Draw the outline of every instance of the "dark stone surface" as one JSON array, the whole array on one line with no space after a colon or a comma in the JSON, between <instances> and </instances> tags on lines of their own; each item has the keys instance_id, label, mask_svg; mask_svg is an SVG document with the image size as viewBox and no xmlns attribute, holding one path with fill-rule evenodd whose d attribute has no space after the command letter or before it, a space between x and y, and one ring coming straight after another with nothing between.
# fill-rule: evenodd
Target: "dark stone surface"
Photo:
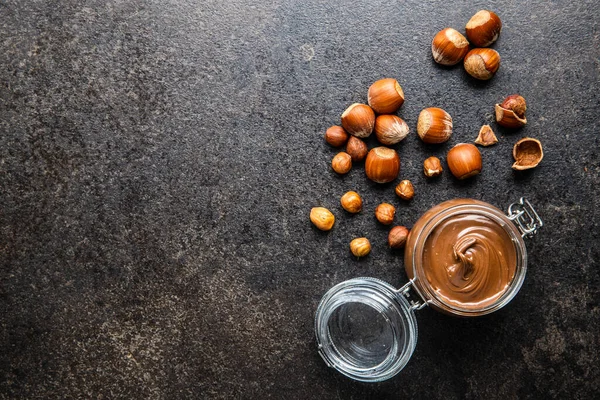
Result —
<instances>
[{"instance_id":1,"label":"dark stone surface","mask_svg":"<svg viewBox=\"0 0 600 400\"><path fill-rule=\"evenodd\" d=\"M0 316L0 398L470 398L596 398L600 397L599 162L599 5L597 1L465 2L376 1L359 3L308 1L31 1L0 1ZM371 213L377 202L390 201L398 206L397 222L411 226L425 210L446 199L471 196L504 208L523 194L532 200L547 225L528 245L530 269L521 292L510 305L493 315L470 320L447 317L429 309L418 312L420 334L415 355L398 377L381 384L358 384L327 368L316 352L312 319L320 297L335 283L357 276L374 276L399 286L406 281L401 254L385 248L386 228L377 225ZM366 101L367 88L374 80L389 76L398 78L407 96L401 112L413 133L397 147L402 159L402 177L414 181L418 195L408 206L395 198L392 187L368 183L359 165L341 179L328 168L334 151L323 142L322 134L351 102ZM497 45L503 63L495 79L484 83L471 80L461 68L440 68L431 60L430 41L436 31L449 25L461 29L472 14L482 7L495 9L505 24ZM518 133L498 129L500 144L483 150L484 172L469 182L457 182L448 174L427 183L421 173L421 160L432 154L443 156L453 144L474 139L481 124L493 122L493 104L514 91L529 99L528 125ZM432 105L443 107L455 118L455 132L449 143L436 147L423 146L414 133L419 110ZM542 140L546 157L537 170L517 174L510 169L512 144L525 135ZM317 204L331 208L339 220L329 235L316 231L308 221L309 209ZM365 213L350 218L338 207L339 196L351 188L364 194ZM369 236L374 246L371 256L356 262L347 251L351 237Z\"/></svg>"}]
</instances>

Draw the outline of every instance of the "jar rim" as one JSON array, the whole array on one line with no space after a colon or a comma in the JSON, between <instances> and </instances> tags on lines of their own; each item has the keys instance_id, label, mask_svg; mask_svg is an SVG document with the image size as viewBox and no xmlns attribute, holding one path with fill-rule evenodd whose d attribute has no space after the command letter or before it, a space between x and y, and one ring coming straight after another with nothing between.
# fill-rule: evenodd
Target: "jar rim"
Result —
<instances>
[{"instance_id":1,"label":"jar rim","mask_svg":"<svg viewBox=\"0 0 600 400\"><path fill-rule=\"evenodd\" d=\"M487 203L475 200L468 200L475 202L466 204L456 204L442 210L433 216L423 227L418 234L412 256L412 269L416 284L429 304L451 314L463 316L484 315L494 312L508 304L516 295L523 284L527 268L527 253L524 240L516 226L502 211ZM468 308L449 303L439 296L431 286L429 281L425 276L422 264L424 245L431 232L441 223L449 218L461 214L475 214L485 216L498 224L510 237L515 249L517 263L514 276L507 290L495 301L491 304L480 308Z\"/></svg>"}]
</instances>

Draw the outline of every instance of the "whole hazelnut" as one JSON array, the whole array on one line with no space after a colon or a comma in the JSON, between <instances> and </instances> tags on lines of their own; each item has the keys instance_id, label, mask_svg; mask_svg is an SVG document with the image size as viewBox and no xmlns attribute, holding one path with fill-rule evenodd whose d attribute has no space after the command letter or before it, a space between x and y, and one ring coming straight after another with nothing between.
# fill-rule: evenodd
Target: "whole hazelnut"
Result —
<instances>
[{"instance_id":1,"label":"whole hazelnut","mask_svg":"<svg viewBox=\"0 0 600 400\"><path fill-rule=\"evenodd\" d=\"M368 178L377 183L385 183L393 181L397 177L400 170L400 158L395 150L382 146L371 149L368 154L365 163L365 172Z\"/></svg>"},{"instance_id":2,"label":"whole hazelnut","mask_svg":"<svg viewBox=\"0 0 600 400\"><path fill-rule=\"evenodd\" d=\"M328 128L325 134L325 139L327 143L334 147L339 147L345 144L348 139L348 135L342 127L335 125Z\"/></svg>"},{"instance_id":3,"label":"whole hazelnut","mask_svg":"<svg viewBox=\"0 0 600 400\"><path fill-rule=\"evenodd\" d=\"M423 167L424 169L424 173L426 177L436 177L442 174L443 169L440 162L439 158L433 156L428 158L424 161Z\"/></svg>"},{"instance_id":4,"label":"whole hazelnut","mask_svg":"<svg viewBox=\"0 0 600 400\"><path fill-rule=\"evenodd\" d=\"M375 121L375 133L378 141L385 145L393 145L403 140L409 134L409 128L405 121L396 115L379 115Z\"/></svg>"},{"instance_id":5,"label":"whole hazelnut","mask_svg":"<svg viewBox=\"0 0 600 400\"><path fill-rule=\"evenodd\" d=\"M494 76L500 65L500 56L496 50L488 48L475 48L467 53L464 59L464 69L473 77L480 80L489 80Z\"/></svg>"},{"instance_id":6,"label":"whole hazelnut","mask_svg":"<svg viewBox=\"0 0 600 400\"><path fill-rule=\"evenodd\" d=\"M478 136L474 142L480 145L485 147L490 146L498 142L498 140L492 129L489 125L483 125L480 130Z\"/></svg>"},{"instance_id":7,"label":"whole hazelnut","mask_svg":"<svg viewBox=\"0 0 600 400\"><path fill-rule=\"evenodd\" d=\"M362 140L354 136L350 136L348 140L346 148L346 152L350 155L353 162L359 162L364 160L368 152L368 148L366 143Z\"/></svg>"},{"instance_id":8,"label":"whole hazelnut","mask_svg":"<svg viewBox=\"0 0 600 400\"><path fill-rule=\"evenodd\" d=\"M334 224L335 220L334 216L327 208L321 207L315 207L311 209L310 215L310 219L313 224L319 229L323 231L327 231L331 230Z\"/></svg>"},{"instance_id":9,"label":"whole hazelnut","mask_svg":"<svg viewBox=\"0 0 600 400\"><path fill-rule=\"evenodd\" d=\"M361 237L363 238L357 238L353 239L350 243L350 249L353 255L360 258L366 256L370 253L371 249L371 244L367 238Z\"/></svg>"},{"instance_id":10,"label":"whole hazelnut","mask_svg":"<svg viewBox=\"0 0 600 400\"><path fill-rule=\"evenodd\" d=\"M344 152L339 152L341 153L336 154L332 160L331 164L334 171L339 174L346 174L351 170L352 166L352 160L350 155Z\"/></svg>"},{"instance_id":11,"label":"whole hazelnut","mask_svg":"<svg viewBox=\"0 0 600 400\"><path fill-rule=\"evenodd\" d=\"M471 18L466 25L466 34L469 41L477 47L488 47L498 39L502 26L501 20L494 12L486 10L481 10L471 17Z\"/></svg>"},{"instance_id":12,"label":"whole hazelnut","mask_svg":"<svg viewBox=\"0 0 600 400\"><path fill-rule=\"evenodd\" d=\"M409 230L403 226L395 226L389 231L388 238L388 243L391 248L395 249L399 249L404 247L406 243L409 234Z\"/></svg>"},{"instance_id":13,"label":"whole hazelnut","mask_svg":"<svg viewBox=\"0 0 600 400\"><path fill-rule=\"evenodd\" d=\"M361 211L363 202L361 196L357 192L353 191L349 191L342 196L340 201L343 208L348 212L353 213L357 213Z\"/></svg>"},{"instance_id":14,"label":"whole hazelnut","mask_svg":"<svg viewBox=\"0 0 600 400\"><path fill-rule=\"evenodd\" d=\"M448 166L452 174L457 178L461 180L479 174L482 168L482 162L481 155L477 147L469 143L459 143L448 152L447 159Z\"/></svg>"},{"instance_id":15,"label":"whole hazelnut","mask_svg":"<svg viewBox=\"0 0 600 400\"><path fill-rule=\"evenodd\" d=\"M403 180L395 187L395 192L401 199L406 200L411 200L414 196L414 188L410 180Z\"/></svg>"},{"instance_id":16,"label":"whole hazelnut","mask_svg":"<svg viewBox=\"0 0 600 400\"><path fill-rule=\"evenodd\" d=\"M469 44L466 38L460 33L454 29L450 28L446 28L436 34L432 42L432 54L435 61L440 64L449 66L454 65L462 61L469 48Z\"/></svg>"},{"instance_id":17,"label":"whole hazelnut","mask_svg":"<svg viewBox=\"0 0 600 400\"><path fill-rule=\"evenodd\" d=\"M393 222L395 214L395 207L388 203L380 203L375 210L375 215L377 220L381 223L385 225L389 225Z\"/></svg>"},{"instance_id":18,"label":"whole hazelnut","mask_svg":"<svg viewBox=\"0 0 600 400\"><path fill-rule=\"evenodd\" d=\"M430 107L421 111L418 118L417 127L417 132L422 141L426 143L442 143L447 141L452 134L453 125L451 116L444 110L440 108Z\"/></svg>"},{"instance_id":19,"label":"whole hazelnut","mask_svg":"<svg viewBox=\"0 0 600 400\"><path fill-rule=\"evenodd\" d=\"M375 112L379 114L389 114L395 112L400 107L401 107L404 101L404 94L402 89L397 80L392 78L386 78L374 82L370 87L368 91L368 103Z\"/></svg>"},{"instance_id":20,"label":"whole hazelnut","mask_svg":"<svg viewBox=\"0 0 600 400\"><path fill-rule=\"evenodd\" d=\"M374 127L375 119L375 114L371 108L367 105L358 103L354 103L345 110L341 117L341 123L343 128L350 134L360 138L365 138L371 135Z\"/></svg>"}]
</instances>

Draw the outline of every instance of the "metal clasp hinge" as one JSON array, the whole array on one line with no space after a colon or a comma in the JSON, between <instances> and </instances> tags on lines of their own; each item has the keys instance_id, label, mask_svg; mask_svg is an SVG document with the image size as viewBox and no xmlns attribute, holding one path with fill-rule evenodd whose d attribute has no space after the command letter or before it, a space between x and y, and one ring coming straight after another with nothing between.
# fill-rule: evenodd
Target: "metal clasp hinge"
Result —
<instances>
[{"instance_id":1,"label":"metal clasp hinge","mask_svg":"<svg viewBox=\"0 0 600 400\"><path fill-rule=\"evenodd\" d=\"M542 220L537 213L531 204L526 198L522 197L518 203L511 204L508 209L508 218L517 224L523 238L536 234L538 229L544 225Z\"/></svg>"},{"instance_id":2,"label":"metal clasp hinge","mask_svg":"<svg viewBox=\"0 0 600 400\"><path fill-rule=\"evenodd\" d=\"M411 310L420 310L427 306L429 302L428 300L425 300L423 296L418 289L414 284L416 279L413 278L403 286L396 291L406 297L411 305ZM413 293L411 292L411 288L415 292Z\"/></svg>"}]
</instances>

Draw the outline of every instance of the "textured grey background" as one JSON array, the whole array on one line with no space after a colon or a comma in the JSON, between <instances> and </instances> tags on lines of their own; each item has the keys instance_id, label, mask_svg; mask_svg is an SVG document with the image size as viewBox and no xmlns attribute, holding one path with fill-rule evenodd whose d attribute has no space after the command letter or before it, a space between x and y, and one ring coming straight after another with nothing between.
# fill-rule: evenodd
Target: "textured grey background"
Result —
<instances>
[{"instance_id":1,"label":"textured grey background","mask_svg":"<svg viewBox=\"0 0 600 400\"><path fill-rule=\"evenodd\" d=\"M592 1L421 2L221 1L166 0L30 1L0 1L0 398L402 398L596 398L600 395L599 162L599 3ZM453 197L474 197L504 208L523 194L531 199L547 224L529 244L530 270L521 292L511 304L494 315L470 320L448 317L427 309L418 313L420 335L415 355L399 376L382 384L358 384L327 368L316 353L312 318L320 297L335 283L357 276L374 276L399 286L406 281L401 252L390 252L384 243L388 229L377 225L371 212L381 200L398 204L397 222L410 226L429 207ZM340 179L328 167L334 151L323 142L322 134L351 102L366 101L367 88L375 79L396 76L407 94L401 112L413 133L397 147L402 159L401 177L413 180L417 194L412 204L400 203L392 187L368 183L360 165ZM437 31L449 25L462 30L469 17L481 7L496 10L505 26L496 46L503 60L497 76L487 83L475 82L460 68L441 68L431 60L430 41ZM421 174L421 160L432 154L443 156L453 144L474 139L481 124L493 121L493 104L515 91L529 99L528 124L520 133L497 130L501 143L483 150L484 173L469 182L456 182L448 173L428 183ZM443 106L454 118L455 132L449 143L436 147L423 145L414 134L418 112L426 106ZM543 141L546 157L537 170L517 174L510 169L512 143L526 135ZM329 235L315 230L307 219L311 206L329 206L339 219ZM338 207L339 196L351 188L364 194L365 213L350 218ZM366 235L373 241L373 254L360 262L352 258L347 247L351 237Z\"/></svg>"}]
</instances>

